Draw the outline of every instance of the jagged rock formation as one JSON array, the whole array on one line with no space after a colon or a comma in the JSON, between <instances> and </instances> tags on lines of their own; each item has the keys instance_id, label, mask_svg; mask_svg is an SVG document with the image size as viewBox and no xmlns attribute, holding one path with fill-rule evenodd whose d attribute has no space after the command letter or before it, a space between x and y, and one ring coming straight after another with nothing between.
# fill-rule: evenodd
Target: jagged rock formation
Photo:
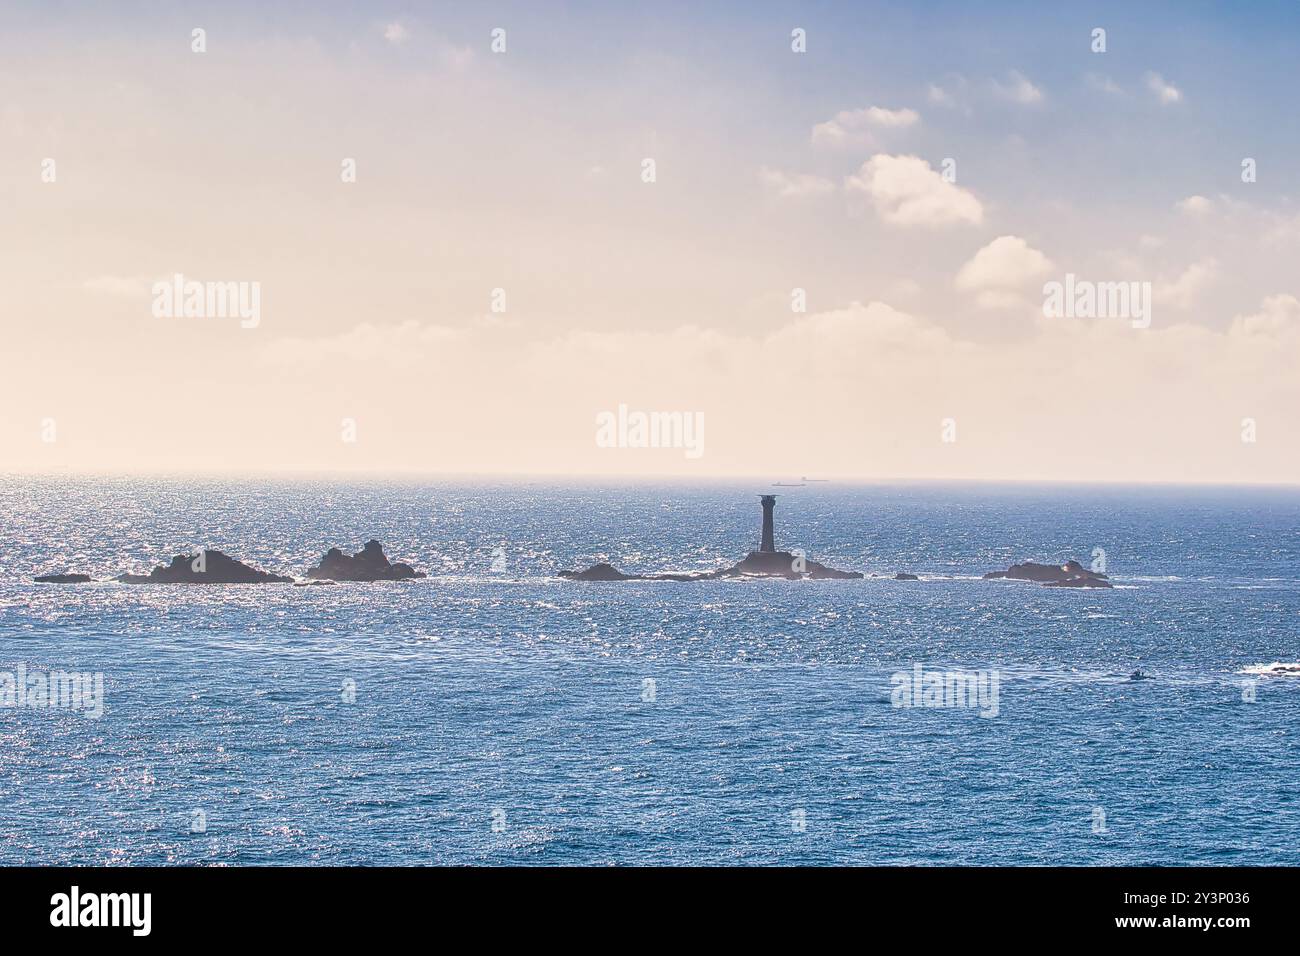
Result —
<instances>
[{"instance_id":1,"label":"jagged rock formation","mask_svg":"<svg viewBox=\"0 0 1300 956\"><path fill-rule=\"evenodd\" d=\"M626 580L636 577L624 574L608 563L600 562L585 570L576 572L566 571L560 572L560 576L574 580L585 581L617 581Z\"/></svg>"},{"instance_id":2,"label":"jagged rock formation","mask_svg":"<svg viewBox=\"0 0 1300 956\"><path fill-rule=\"evenodd\" d=\"M837 570L812 560L799 557L790 552L761 552L755 551L735 565L709 572L681 573L627 574L602 561L583 571L560 571L560 577L580 581L610 581L641 580L686 582L748 577L778 577L791 580L808 579L862 579L863 573ZM794 570L799 562L802 562L803 571Z\"/></svg>"},{"instance_id":3,"label":"jagged rock formation","mask_svg":"<svg viewBox=\"0 0 1300 956\"><path fill-rule=\"evenodd\" d=\"M53 574L38 576L33 579L36 583L74 584L87 583L91 581L89 575L73 573L65 573L63 574Z\"/></svg>"},{"instance_id":4,"label":"jagged rock formation","mask_svg":"<svg viewBox=\"0 0 1300 956\"><path fill-rule=\"evenodd\" d=\"M417 571L411 565L401 562L390 563L383 551L382 544L373 539L366 543L362 551L349 557L337 548L331 548L324 556L319 565L306 571L307 578L354 582L392 581L426 577L426 573Z\"/></svg>"},{"instance_id":5,"label":"jagged rock formation","mask_svg":"<svg viewBox=\"0 0 1300 956\"><path fill-rule=\"evenodd\" d=\"M242 563L217 550L206 550L197 555L178 555L173 558L170 565L158 565L149 575L125 574L119 576L114 580L130 584L164 583L169 584L247 584L292 583L293 578L267 573Z\"/></svg>"},{"instance_id":6,"label":"jagged rock formation","mask_svg":"<svg viewBox=\"0 0 1300 956\"><path fill-rule=\"evenodd\" d=\"M773 512L776 495L762 495L763 521L759 549L751 552L737 564L715 571L692 573L625 574L607 562L600 562L585 570L574 572L561 572L559 576L572 580L587 581L660 580L688 582L740 577L778 577L795 580L806 577L812 579L862 579L864 574L830 568L801 554L774 550Z\"/></svg>"},{"instance_id":7,"label":"jagged rock formation","mask_svg":"<svg viewBox=\"0 0 1300 956\"><path fill-rule=\"evenodd\" d=\"M785 551L765 551L761 550L749 553L742 561L722 573L726 576L746 575L775 576L796 579L806 576L812 579L862 579L864 574L857 572L849 572L830 568L816 561Z\"/></svg>"},{"instance_id":8,"label":"jagged rock formation","mask_svg":"<svg viewBox=\"0 0 1300 956\"><path fill-rule=\"evenodd\" d=\"M1071 560L1062 565L1053 565L1028 562L1013 565L1006 571L990 572L983 575L984 579L1008 579L1032 581L1048 587L1092 588L1111 588L1112 586L1106 575L1086 569L1077 560Z\"/></svg>"}]
</instances>

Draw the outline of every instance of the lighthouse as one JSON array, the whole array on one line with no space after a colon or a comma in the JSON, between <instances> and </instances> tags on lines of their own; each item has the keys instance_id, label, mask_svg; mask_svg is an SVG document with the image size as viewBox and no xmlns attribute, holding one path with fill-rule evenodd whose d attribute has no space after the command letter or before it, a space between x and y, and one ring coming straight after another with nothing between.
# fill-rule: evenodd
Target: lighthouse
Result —
<instances>
[{"instance_id":1,"label":"lighthouse","mask_svg":"<svg viewBox=\"0 0 1300 956\"><path fill-rule=\"evenodd\" d=\"M777 495L765 494L758 496L764 513L759 549L750 551L740 562L728 568L693 573L624 574L605 562L597 563L586 571L561 572L562 577L583 581L667 580L684 581L715 580L721 578L754 577L797 579L862 579L862 572L837 570L810 559L804 550L779 551L775 548L773 515Z\"/></svg>"},{"instance_id":2,"label":"lighthouse","mask_svg":"<svg viewBox=\"0 0 1300 956\"><path fill-rule=\"evenodd\" d=\"M773 512L777 495L760 495L760 500L763 510L762 536L759 551L764 552L774 552Z\"/></svg>"}]
</instances>

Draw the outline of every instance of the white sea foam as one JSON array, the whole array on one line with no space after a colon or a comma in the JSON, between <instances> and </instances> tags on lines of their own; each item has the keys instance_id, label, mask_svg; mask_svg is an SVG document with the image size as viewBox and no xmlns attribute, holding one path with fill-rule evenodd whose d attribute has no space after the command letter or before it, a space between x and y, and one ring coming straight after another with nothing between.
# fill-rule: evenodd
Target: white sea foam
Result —
<instances>
[{"instance_id":1,"label":"white sea foam","mask_svg":"<svg viewBox=\"0 0 1300 956\"><path fill-rule=\"evenodd\" d=\"M1291 676L1300 677L1300 663L1291 663L1273 662L1268 664L1257 664L1242 669L1237 673L1276 676Z\"/></svg>"}]
</instances>

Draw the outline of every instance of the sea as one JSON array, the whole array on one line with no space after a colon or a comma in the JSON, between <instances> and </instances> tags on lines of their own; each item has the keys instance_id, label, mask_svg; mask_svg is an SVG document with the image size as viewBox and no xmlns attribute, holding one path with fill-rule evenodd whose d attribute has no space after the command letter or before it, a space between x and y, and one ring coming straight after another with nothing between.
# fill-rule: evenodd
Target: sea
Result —
<instances>
[{"instance_id":1,"label":"sea","mask_svg":"<svg viewBox=\"0 0 1300 956\"><path fill-rule=\"evenodd\" d=\"M767 482L347 478L41 477L0 477L0 864L355 865L1233 865L1300 864L1300 671L1300 576L1300 488L816 482L778 489ZM332 546L354 553L372 537L429 577L405 582L328 585L123 585L110 578L215 548L261 569L300 577ZM864 579L572 582L557 574L607 560L626 572L705 571L733 563L757 545L763 493L777 493L776 544ZM981 576L1027 559L1059 564L1072 557L1110 575L1111 590L1057 589ZM86 675L83 696L38 694L32 684L57 673ZM82 571L97 580L81 585L33 584L35 574Z\"/></svg>"}]
</instances>

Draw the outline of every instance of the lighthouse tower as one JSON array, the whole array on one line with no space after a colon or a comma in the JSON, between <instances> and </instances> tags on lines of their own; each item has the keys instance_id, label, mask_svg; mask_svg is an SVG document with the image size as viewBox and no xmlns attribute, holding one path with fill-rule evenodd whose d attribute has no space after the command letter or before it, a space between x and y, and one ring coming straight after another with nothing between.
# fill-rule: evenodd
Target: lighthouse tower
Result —
<instances>
[{"instance_id":1,"label":"lighthouse tower","mask_svg":"<svg viewBox=\"0 0 1300 956\"><path fill-rule=\"evenodd\" d=\"M760 500L763 510L762 534L759 552L774 552L773 512L777 495L760 495Z\"/></svg>"}]
</instances>

